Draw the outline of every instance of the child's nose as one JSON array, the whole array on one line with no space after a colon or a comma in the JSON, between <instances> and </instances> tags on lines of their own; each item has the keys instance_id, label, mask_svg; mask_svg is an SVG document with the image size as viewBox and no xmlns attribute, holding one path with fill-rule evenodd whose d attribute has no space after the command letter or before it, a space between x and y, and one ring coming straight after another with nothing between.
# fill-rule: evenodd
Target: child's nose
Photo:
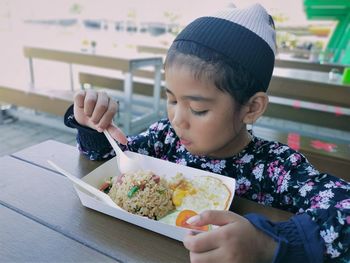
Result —
<instances>
[{"instance_id":1,"label":"child's nose","mask_svg":"<svg viewBox=\"0 0 350 263\"><path fill-rule=\"evenodd\" d=\"M189 122L188 122L186 113L182 108L181 110L179 106L174 112L173 119L173 125L179 128L183 128L181 129L188 128L189 126Z\"/></svg>"}]
</instances>

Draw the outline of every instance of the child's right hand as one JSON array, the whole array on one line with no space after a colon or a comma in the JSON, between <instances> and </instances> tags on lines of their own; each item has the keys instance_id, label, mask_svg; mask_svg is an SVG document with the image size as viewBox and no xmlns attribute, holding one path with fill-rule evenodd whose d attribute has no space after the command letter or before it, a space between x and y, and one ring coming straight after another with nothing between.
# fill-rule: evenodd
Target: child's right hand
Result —
<instances>
[{"instance_id":1,"label":"child's right hand","mask_svg":"<svg viewBox=\"0 0 350 263\"><path fill-rule=\"evenodd\" d=\"M118 112L118 103L110 98L105 92L97 92L93 90L87 90L85 91L80 91L75 94L74 101L74 116L76 120L80 125L87 126L98 131L98 132L102 132L106 129L108 130L112 137L122 144L127 144L127 139L125 135L119 128L114 125L113 120L114 115Z\"/></svg>"}]
</instances>

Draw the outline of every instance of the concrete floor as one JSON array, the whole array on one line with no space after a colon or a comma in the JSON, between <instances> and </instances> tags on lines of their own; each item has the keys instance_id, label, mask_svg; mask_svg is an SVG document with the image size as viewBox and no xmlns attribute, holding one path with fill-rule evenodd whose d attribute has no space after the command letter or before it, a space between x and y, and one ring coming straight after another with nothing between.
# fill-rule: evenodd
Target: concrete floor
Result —
<instances>
[{"instance_id":1,"label":"concrete floor","mask_svg":"<svg viewBox=\"0 0 350 263\"><path fill-rule=\"evenodd\" d=\"M51 139L72 145L76 145L75 135L73 131L64 130L63 121L62 122L62 129L58 129L54 127L48 125L44 125L39 123L24 119L5 119L3 124L0 124L0 157L2 156L11 154L20 150L47 140Z\"/></svg>"}]
</instances>

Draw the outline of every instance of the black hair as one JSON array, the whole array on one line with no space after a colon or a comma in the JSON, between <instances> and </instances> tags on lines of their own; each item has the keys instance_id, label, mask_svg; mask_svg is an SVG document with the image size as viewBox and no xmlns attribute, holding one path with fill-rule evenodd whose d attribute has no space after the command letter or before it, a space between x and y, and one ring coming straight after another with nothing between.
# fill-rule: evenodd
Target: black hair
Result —
<instances>
[{"instance_id":1,"label":"black hair","mask_svg":"<svg viewBox=\"0 0 350 263\"><path fill-rule=\"evenodd\" d=\"M239 108L243 105L257 92L264 91L258 83L254 76L238 63L234 63L230 61L223 55L213 50L190 41L175 41L169 49L167 55L165 62L165 69L177 64L178 65L187 65L193 73L194 78L212 82L218 89L231 95Z\"/></svg>"}]
</instances>

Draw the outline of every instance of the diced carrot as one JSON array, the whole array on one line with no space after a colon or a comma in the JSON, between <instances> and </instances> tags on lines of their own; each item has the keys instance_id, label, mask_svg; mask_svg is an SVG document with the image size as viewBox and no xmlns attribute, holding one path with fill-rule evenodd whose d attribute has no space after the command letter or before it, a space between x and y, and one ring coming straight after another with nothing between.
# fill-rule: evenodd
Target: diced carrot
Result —
<instances>
[{"instance_id":1,"label":"diced carrot","mask_svg":"<svg viewBox=\"0 0 350 263\"><path fill-rule=\"evenodd\" d=\"M200 226L196 226L188 224L187 223L186 221L190 218L198 214L195 211L191 210L184 210L180 212L176 219L176 226L184 227L186 228L198 230L204 231L208 231L209 229L209 225Z\"/></svg>"},{"instance_id":2,"label":"diced carrot","mask_svg":"<svg viewBox=\"0 0 350 263\"><path fill-rule=\"evenodd\" d=\"M99 189L100 191L104 191L106 189L110 186L110 183L109 182L104 182L100 187Z\"/></svg>"}]
</instances>

